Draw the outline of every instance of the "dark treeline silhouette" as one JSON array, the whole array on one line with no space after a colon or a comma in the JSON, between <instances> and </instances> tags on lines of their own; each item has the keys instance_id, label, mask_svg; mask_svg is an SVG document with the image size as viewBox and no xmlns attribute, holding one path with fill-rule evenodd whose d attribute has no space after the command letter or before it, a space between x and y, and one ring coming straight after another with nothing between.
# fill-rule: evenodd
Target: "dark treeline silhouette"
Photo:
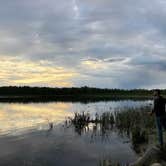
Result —
<instances>
[{"instance_id":1,"label":"dark treeline silhouette","mask_svg":"<svg viewBox=\"0 0 166 166\"><path fill-rule=\"evenodd\" d=\"M42 87L16 86L3 86L5 87L0 87L0 101L7 101L11 102L15 101L28 102L32 101L36 102L43 101L84 101L86 102L91 101L110 100L131 99L150 99L152 96L153 90L141 89L103 89L88 87L82 87L60 88ZM162 95L166 95L166 89L162 90L161 91Z\"/></svg>"},{"instance_id":2,"label":"dark treeline silhouette","mask_svg":"<svg viewBox=\"0 0 166 166\"><path fill-rule=\"evenodd\" d=\"M0 95L93 95L97 94L114 95L151 95L153 90L141 89L129 89L131 90L123 89L104 89L88 87L84 87L76 88L78 87L64 88L60 88L42 87L38 87L20 86L2 86L4 87L0 87ZM166 94L166 89L161 91L164 92L162 93Z\"/></svg>"},{"instance_id":3,"label":"dark treeline silhouette","mask_svg":"<svg viewBox=\"0 0 166 166\"><path fill-rule=\"evenodd\" d=\"M60 88L42 87L38 87L20 86L2 86L4 87L0 87L0 96L7 95L12 95L16 96L23 95L99 95L97 94L104 95L111 95L116 96L120 95L141 96L147 96L152 95L153 91L153 88L152 90L142 89L128 89L130 90L124 89L104 89L88 87L84 87L76 88L78 87L64 88ZM161 90L163 94L166 94L166 89L162 90Z\"/></svg>"}]
</instances>

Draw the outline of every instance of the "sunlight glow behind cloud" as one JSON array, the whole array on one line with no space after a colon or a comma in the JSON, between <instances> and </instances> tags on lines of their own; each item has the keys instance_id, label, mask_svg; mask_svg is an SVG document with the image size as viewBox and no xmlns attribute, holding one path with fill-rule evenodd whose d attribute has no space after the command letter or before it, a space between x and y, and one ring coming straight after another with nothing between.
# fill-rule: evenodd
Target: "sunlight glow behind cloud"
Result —
<instances>
[{"instance_id":1,"label":"sunlight glow behind cloud","mask_svg":"<svg viewBox=\"0 0 166 166\"><path fill-rule=\"evenodd\" d=\"M4 84L2 85L31 85L38 86L36 85L43 86L60 86L58 87L72 86L72 82L69 80L74 77L78 74L72 70L68 70L62 67L49 67L50 63L49 62L47 67L47 62L41 61L35 63L31 61L25 61L18 58L8 58L4 57L0 59L2 59L3 63L1 65L1 72L0 77ZM5 81L8 80L8 82Z\"/></svg>"}]
</instances>

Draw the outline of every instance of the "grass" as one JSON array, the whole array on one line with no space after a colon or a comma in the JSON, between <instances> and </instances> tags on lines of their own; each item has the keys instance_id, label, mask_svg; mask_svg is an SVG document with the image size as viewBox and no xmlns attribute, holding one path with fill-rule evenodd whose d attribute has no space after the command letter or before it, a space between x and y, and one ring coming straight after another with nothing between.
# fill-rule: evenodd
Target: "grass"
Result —
<instances>
[{"instance_id":1,"label":"grass","mask_svg":"<svg viewBox=\"0 0 166 166\"><path fill-rule=\"evenodd\" d=\"M74 118L69 118L67 123L75 127L75 131L81 135L82 133L86 131L86 130L90 124L94 124L95 128L93 128L93 133L95 129L96 131L99 124L99 128L102 136L106 134L111 131L116 130L120 135L124 135L128 137L130 140L132 144L132 146L136 153L140 154L144 153L148 146L148 145L157 143L157 136L156 131L155 120L154 116L150 116L149 113L151 110L151 106L143 106L145 107L137 108L123 108L116 110L113 112L108 111L101 114L96 113L94 117L89 115L91 114L85 112L79 113L75 113L73 117ZM102 160L99 162L99 166L117 166L121 164L115 163L111 163L111 161L109 160ZM166 139L166 132L164 135L165 141Z\"/></svg>"},{"instance_id":2,"label":"grass","mask_svg":"<svg viewBox=\"0 0 166 166\"><path fill-rule=\"evenodd\" d=\"M98 125L100 125L100 129L104 132L112 130L116 130L119 134L128 136L130 139L134 148L138 148L138 145L146 143L146 145L149 141L149 139L155 132L155 121L154 116L149 116L149 112L151 109L150 105L145 107L137 108L123 108L120 110L115 110L115 112L105 112L100 115L96 113L94 118L89 115L91 114L85 112L79 113L75 113L73 118L68 119L67 125L68 124L73 125L78 133L80 134L92 123Z\"/></svg>"}]
</instances>

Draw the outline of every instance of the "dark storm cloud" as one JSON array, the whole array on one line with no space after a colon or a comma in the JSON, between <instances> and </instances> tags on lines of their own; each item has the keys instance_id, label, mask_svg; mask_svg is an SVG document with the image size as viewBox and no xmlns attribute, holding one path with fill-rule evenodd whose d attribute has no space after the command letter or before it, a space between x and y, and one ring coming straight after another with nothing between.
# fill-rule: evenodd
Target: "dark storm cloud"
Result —
<instances>
[{"instance_id":1,"label":"dark storm cloud","mask_svg":"<svg viewBox=\"0 0 166 166\"><path fill-rule=\"evenodd\" d=\"M144 87L165 87L163 76L166 71L166 60L165 56L166 52L166 25L165 21L166 13L166 4L164 0L138 0L140 1L132 0L81 0L40 0L36 1L30 0L1 0L0 11L0 56L13 57L21 57L24 62L29 61L36 63L40 63L43 68L48 65L53 68L57 67L63 67L67 69L72 69L78 73L77 77L72 78L73 85L79 86L86 85L101 87L131 88Z\"/></svg>"}]
</instances>

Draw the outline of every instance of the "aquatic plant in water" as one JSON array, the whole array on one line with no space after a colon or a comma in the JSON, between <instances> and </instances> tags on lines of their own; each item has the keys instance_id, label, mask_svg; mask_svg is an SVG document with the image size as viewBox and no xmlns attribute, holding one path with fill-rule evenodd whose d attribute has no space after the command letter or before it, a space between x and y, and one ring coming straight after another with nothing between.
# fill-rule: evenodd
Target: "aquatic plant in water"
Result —
<instances>
[{"instance_id":1,"label":"aquatic plant in water","mask_svg":"<svg viewBox=\"0 0 166 166\"><path fill-rule=\"evenodd\" d=\"M116 110L113 112L108 112L110 111L105 112L100 115L96 112L95 117L90 116L90 115L87 111L87 114L84 110L82 113L75 113L73 118L69 118L67 124L69 124L75 127L75 131L80 135L87 130L89 130L89 125L93 123L93 132L97 132L95 130L99 129L101 132L102 136L108 133L108 131L115 130L119 133L119 134L128 136L132 142L133 148L137 147L141 144L146 143L148 143L150 133L154 132L155 124L154 117L150 116L149 116L148 112L152 109L149 105L144 107L138 108L123 108Z\"/></svg>"}]
</instances>

